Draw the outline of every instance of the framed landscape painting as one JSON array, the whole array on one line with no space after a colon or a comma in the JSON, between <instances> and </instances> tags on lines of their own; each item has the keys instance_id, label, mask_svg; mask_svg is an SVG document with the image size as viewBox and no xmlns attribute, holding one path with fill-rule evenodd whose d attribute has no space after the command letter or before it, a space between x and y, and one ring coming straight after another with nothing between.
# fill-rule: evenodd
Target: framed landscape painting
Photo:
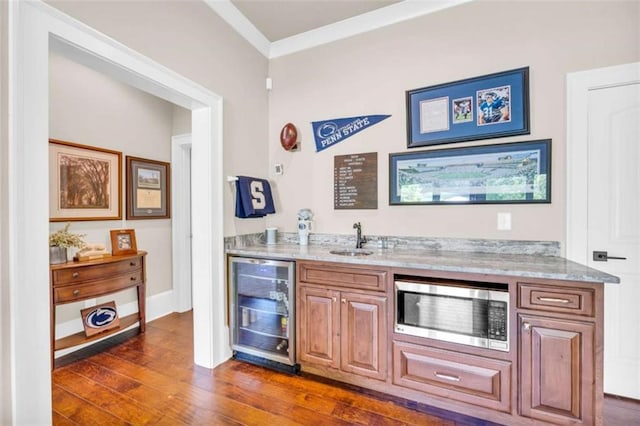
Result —
<instances>
[{"instance_id":1,"label":"framed landscape painting","mask_svg":"<svg viewBox=\"0 0 640 426\"><path fill-rule=\"evenodd\" d=\"M497 204L536 203L551 203L551 139L523 142L392 154L389 157L390 186L389 205Z\"/></svg>"},{"instance_id":2,"label":"framed landscape painting","mask_svg":"<svg viewBox=\"0 0 640 426\"><path fill-rule=\"evenodd\" d=\"M121 201L122 163L122 156L121 152L83 145L54 139L49 139L49 175L50 222L69 221L115 220L122 218Z\"/></svg>"}]
</instances>

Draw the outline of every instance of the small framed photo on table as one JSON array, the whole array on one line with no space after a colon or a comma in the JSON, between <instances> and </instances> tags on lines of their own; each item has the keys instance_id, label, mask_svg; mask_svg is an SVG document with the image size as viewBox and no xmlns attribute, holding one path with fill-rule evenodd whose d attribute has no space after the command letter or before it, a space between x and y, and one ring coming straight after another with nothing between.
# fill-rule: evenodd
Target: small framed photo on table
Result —
<instances>
[{"instance_id":1,"label":"small framed photo on table","mask_svg":"<svg viewBox=\"0 0 640 426\"><path fill-rule=\"evenodd\" d=\"M135 233L135 229L122 229L120 230L111 230L110 232L112 248L112 252L113 256L129 254L133 254L137 253L137 247Z\"/></svg>"},{"instance_id":2,"label":"small framed photo on table","mask_svg":"<svg viewBox=\"0 0 640 426\"><path fill-rule=\"evenodd\" d=\"M134 157L126 156L126 195L127 201L126 216L127 220L144 219L170 219L170 163Z\"/></svg>"}]
</instances>

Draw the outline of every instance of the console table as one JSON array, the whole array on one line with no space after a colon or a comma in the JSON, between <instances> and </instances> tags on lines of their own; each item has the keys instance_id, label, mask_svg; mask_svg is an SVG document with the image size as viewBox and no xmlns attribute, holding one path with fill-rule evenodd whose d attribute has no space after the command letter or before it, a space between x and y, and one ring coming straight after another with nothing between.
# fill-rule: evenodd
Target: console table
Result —
<instances>
[{"instance_id":1,"label":"console table","mask_svg":"<svg viewBox=\"0 0 640 426\"><path fill-rule=\"evenodd\" d=\"M140 333L145 332L145 317L146 251L139 251L135 254L115 256L98 259L54 265L50 265L50 280L51 338L52 366L55 351L67 348L99 339L122 330L138 322ZM56 306L94 298L125 290L133 287L137 287L138 312L120 318L120 327L112 329L87 337L84 331L58 339L55 336Z\"/></svg>"}]
</instances>

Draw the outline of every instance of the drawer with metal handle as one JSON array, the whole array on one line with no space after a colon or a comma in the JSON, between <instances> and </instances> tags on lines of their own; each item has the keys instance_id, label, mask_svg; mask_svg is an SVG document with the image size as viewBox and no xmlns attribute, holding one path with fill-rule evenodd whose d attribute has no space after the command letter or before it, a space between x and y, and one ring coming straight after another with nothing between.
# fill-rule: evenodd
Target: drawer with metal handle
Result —
<instances>
[{"instance_id":1,"label":"drawer with metal handle","mask_svg":"<svg viewBox=\"0 0 640 426\"><path fill-rule=\"evenodd\" d=\"M511 362L495 360L482 357L395 341L393 345L394 364L393 369L393 384L435 395L497 410L509 412L511 407L511 379Z\"/></svg>"},{"instance_id":2,"label":"drawer with metal handle","mask_svg":"<svg viewBox=\"0 0 640 426\"><path fill-rule=\"evenodd\" d=\"M88 267L79 265L76 267L53 270L52 282L54 286L79 283L81 282L94 280L109 275L116 275L120 273L124 273L137 270L142 267L142 257L136 257L116 262Z\"/></svg>"},{"instance_id":3,"label":"drawer with metal handle","mask_svg":"<svg viewBox=\"0 0 640 426\"><path fill-rule=\"evenodd\" d=\"M53 293L54 303L66 303L83 300L99 296L109 292L125 289L129 287L133 287L142 282L143 277L142 270L138 270L130 273L117 276L109 279L94 281L90 283L71 286L63 286L55 288Z\"/></svg>"},{"instance_id":4,"label":"drawer with metal handle","mask_svg":"<svg viewBox=\"0 0 640 426\"><path fill-rule=\"evenodd\" d=\"M541 310L553 312L568 313L584 316L594 316L595 293L593 289L585 288L576 288L545 286L534 284L518 283L518 308Z\"/></svg>"}]
</instances>

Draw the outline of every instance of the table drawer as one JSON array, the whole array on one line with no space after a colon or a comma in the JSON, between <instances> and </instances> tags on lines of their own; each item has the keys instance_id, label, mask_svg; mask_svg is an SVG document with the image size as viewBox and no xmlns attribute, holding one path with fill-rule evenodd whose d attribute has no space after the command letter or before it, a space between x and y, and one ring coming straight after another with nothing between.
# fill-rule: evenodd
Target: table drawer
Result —
<instances>
[{"instance_id":1,"label":"table drawer","mask_svg":"<svg viewBox=\"0 0 640 426\"><path fill-rule=\"evenodd\" d=\"M99 279L105 276L117 275L138 270L142 267L142 257L136 257L116 262L96 265L79 265L74 267L54 270L52 278L54 286L72 284Z\"/></svg>"},{"instance_id":2,"label":"table drawer","mask_svg":"<svg viewBox=\"0 0 640 426\"><path fill-rule=\"evenodd\" d=\"M347 267L340 264L305 263L299 262L298 275L299 281L304 283L321 284L342 287L367 289L369 290L384 291L386 288L386 283L388 274L386 270L381 270L369 268L365 268Z\"/></svg>"},{"instance_id":3,"label":"table drawer","mask_svg":"<svg viewBox=\"0 0 640 426\"><path fill-rule=\"evenodd\" d=\"M393 384L439 396L510 413L511 369L511 362L503 361L400 342L393 342Z\"/></svg>"},{"instance_id":4,"label":"table drawer","mask_svg":"<svg viewBox=\"0 0 640 426\"><path fill-rule=\"evenodd\" d=\"M586 316L594 316L595 290L587 288L575 288L546 286L524 283L518 283L518 307L521 308L572 314Z\"/></svg>"},{"instance_id":5,"label":"table drawer","mask_svg":"<svg viewBox=\"0 0 640 426\"><path fill-rule=\"evenodd\" d=\"M134 286L143 282L143 273L141 269L127 274L121 275L108 279L99 280L86 284L81 284L73 286L63 286L54 288L54 304L61 303L66 303L83 300L103 295L107 293L116 291Z\"/></svg>"}]
</instances>

